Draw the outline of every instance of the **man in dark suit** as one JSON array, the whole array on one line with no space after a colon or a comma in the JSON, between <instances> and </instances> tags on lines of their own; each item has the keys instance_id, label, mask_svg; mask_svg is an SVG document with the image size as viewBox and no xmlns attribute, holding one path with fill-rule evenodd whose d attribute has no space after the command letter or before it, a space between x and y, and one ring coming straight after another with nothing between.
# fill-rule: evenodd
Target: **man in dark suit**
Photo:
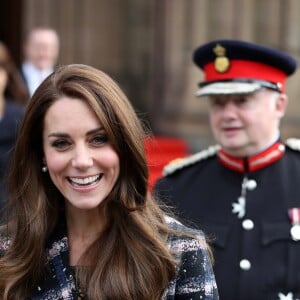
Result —
<instances>
[{"instance_id":1,"label":"man in dark suit","mask_svg":"<svg viewBox=\"0 0 300 300\"><path fill-rule=\"evenodd\" d=\"M285 89L286 78L296 70L296 61L288 55L274 49L248 42L233 40L215 40L199 47L195 51L193 57L195 64L203 70L205 77L197 94L209 102L210 125L218 145L209 148L186 158L172 162L164 168L164 177L157 182L154 188L154 193L169 204L175 206L181 217L200 227L212 239L215 259L215 273L221 300L291 300L300 299L300 142L294 138L284 142L280 138L280 120L284 116L287 104Z\"/></svg>"}]
</instances>

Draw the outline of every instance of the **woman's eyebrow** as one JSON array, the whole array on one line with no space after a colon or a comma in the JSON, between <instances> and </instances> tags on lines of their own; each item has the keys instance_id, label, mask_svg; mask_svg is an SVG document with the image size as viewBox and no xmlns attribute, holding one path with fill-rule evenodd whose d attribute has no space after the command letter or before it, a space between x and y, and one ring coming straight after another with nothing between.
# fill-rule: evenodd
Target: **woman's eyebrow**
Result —
<instances>
[{"instance_id":1,"label":"woman's eyebrow","mask_svg":"<svg viewBox=\"0 0 300 300\"><path fill-rule=\"evenodd\" d=\"M60 132L53 132L49 134L48 137L57 137L66 138L70 136L69 134ZM86 135L88 135L93 134L97 132L104 131L104 129L101 125L101 127L96 128L89 131L88 131Z\"/></svg>"},{"instance_id":2,"label":"woman's eyebrow","mask_svg":"<svg viewBox=\"0 0 300 300\"><path fill-rule=\"evenodd\" d=\"M63 138L69 137L69 135L65 133L54 132L52 133L51 133L47 136L50 137L65 137Z\"/></svg>"},{"instance_id":3,"label":"woman's eyebrow","mask_svg":"<svg viewBox=\"0 0 300 300\"><path fill-rule=\"evenodd\" d=\"M101 127L96 128L87 132L87 135L93 134L100 131L104 131L104 129L101 125Z\"/></svg>"}]
</instances>

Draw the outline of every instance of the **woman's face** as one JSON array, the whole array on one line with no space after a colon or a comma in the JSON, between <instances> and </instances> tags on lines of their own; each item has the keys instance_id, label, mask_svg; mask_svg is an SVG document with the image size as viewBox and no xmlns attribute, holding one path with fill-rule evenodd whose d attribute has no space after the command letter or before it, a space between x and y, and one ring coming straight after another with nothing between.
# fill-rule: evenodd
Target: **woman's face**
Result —
<instances>
[{"instance_id":1,"label":"woman's face","mask_svg":"<svg viewBox=\"0 0 300 300\"><path fill-rule=\"evenodd\" d=\"M107 135L102 125L95 114L85 101L64 96L54 102L45 115L43 137L44 160L48 168L49 174L53 182L66 199L67 207L71 206L78 209L87 210L96 209L112 190L118 178L120 171L119 157L111 145Z\"/></svg>"}]
</instances>

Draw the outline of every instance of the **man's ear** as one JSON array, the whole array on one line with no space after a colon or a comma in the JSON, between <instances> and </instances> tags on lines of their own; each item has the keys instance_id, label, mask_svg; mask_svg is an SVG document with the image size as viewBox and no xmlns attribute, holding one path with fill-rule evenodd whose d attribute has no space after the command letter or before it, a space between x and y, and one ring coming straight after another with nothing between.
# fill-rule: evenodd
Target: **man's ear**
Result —
<instances>
[{"instance_id":1,"label":"man's ear","mask_svg":"<svg viewBox=\"0 0 300 300\"><path fill-rule=\"evenodd\" d=\"M288 96L286 94L282 93L280 93L277 98L276 101L276 105L275 107L278 114L279 118L282 118L285 114L288 102Z\"/></svg>"}]
</instances>

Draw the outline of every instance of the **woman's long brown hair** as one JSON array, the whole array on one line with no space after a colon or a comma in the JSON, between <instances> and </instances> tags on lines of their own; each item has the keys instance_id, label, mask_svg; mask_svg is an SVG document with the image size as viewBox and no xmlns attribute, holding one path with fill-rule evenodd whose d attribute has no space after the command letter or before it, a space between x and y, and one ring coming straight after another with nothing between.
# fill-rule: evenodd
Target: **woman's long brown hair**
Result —
<instances>
[{"instance_id":1,"label":"woman's long brown hair","mask_svg":"<svg viewBox=\"0 0 300 300\"><path fill-rule=\"evenodd\" d=\"M21 105L26 105L29 100L29 94L25 83L20 72L17 67L7 47L4 43L0 41L0 67L4 68L7 73L8 77L7 85L5 91L5 96L9 99Z\"/></svg>"},{"instance_id":2,"label":"woman's long brown hair","mask_svg":"<svg viewBox=\"0 0 300 300\"><path fill-rule=\"evenodd\" d=\"M168 230L162 211L148 193L148 170L144 153L144 132L140 122L127 98L114 81L104 73L91 67L82 65L70 65L60 68L43 82L34 95L28 105L14 153L13 164L9 179L9 206L7 212L7 225L3 227L2 234L6 234L12 239L10 247L0 259L0 298L6 300L26 298L42 279L45 269L45 246L47 239L57 224L64 200L50 179L49 175L41 172L43 155L42 138L44 117L49 107L62 96L77 98L87 102L97 115L108 136L110 142L119 155L120 165L120 175L116 184L103 204L103 208L107 217L107 225L103 232L80 259L80 265L89 265L89 268L80 268L77 273L77 279L89 299L116 299L153 300L161 297L170 280L175 276L175 262L166 245Z\"/></svg>"}]
</instances>

